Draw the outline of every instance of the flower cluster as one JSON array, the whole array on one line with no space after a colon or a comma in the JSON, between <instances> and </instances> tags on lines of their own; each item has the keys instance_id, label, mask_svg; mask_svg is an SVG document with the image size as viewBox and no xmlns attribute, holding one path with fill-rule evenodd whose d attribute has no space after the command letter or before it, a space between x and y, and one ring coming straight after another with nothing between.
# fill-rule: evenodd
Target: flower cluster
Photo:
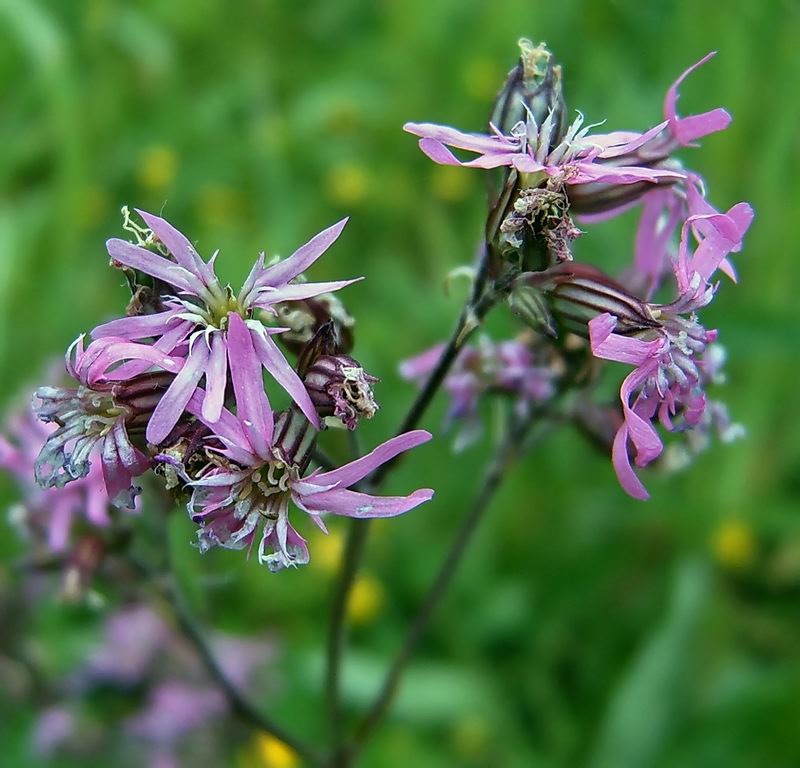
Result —
<instances>
[{"instance_id":1,"label":"flower cluster","mask_svg":"<svg viewBox=\"0 0 800 768\"><path fill-rule=\"evenodd\" d=\"M22 475L33 467L37 483L58 499L52 508L72 510L78 487L92 489L90 519L106 522L108 504L132 511L139 490L135 479L152 469L187 499L190 516L198 525L199 547L251 548L260 528L259 560L275 570L309 561L305 540L288 521L290 500L324 530L326 514L360 517L394 516L429 500L433 492L424 488L404 497L377 497L355 487L380 465L431 438L422 430L395 437L360 459L328 471L308 471L319 430L334 421L353 431L361 418L371 418L378 409L371 387L376 382L347 351L352 345L352 321L331 294L357 281L308 282L301 274L333 244L346 224L344 220L321 232L287 258L267 263L262 253L238 293L219 282L214 268L216 253L205 262L190 241L163 218L141 211L139 224L123 209L129 240L111 239L107 245L112 265L124 271L134 294L126 315L96 327L87 346L82 335L67 351L66 370L73 387L42 386L35 391L34 412L49 428L36 445L39 454L32 460L27 433L24 461L3 444L3 462ZM264 371L291 397L289 408L274 411L263 382ZM274 339L291 332L290 349L297 353L296 366L289 362ZM54 548L64 547L64 522L50 537ZM283 318L292 321L287 328L273 324Z\"/></svg>"},{"instance_id":2,"label":"flower cluster","mask_svg":"<svg viewBox=\"0 0 800 768\"><path fill-rule=\"evenodd\" d=\"M744 201L721 213L706 200L704 181L673 156L676 151L728 126L731 117L721 108L683 118L677 113L678 89L687 76L714 55L710 54L684 72L668 90L664 103L664 120L646 131L593 132L581 114L568 126L560 71L546 47L521 41L522 57L499 95L488 134L474 134L427 123L406 123L405 130L420 137L420 149L436 163L504 171L500 188L491 192L487 236L491 273L505 276L510 307L557 349L579 346L578 336L589 341L587 353L597 359L617 361L635 368L620 385L621 421L613 441L613 463L623 488L635 498L647 498L647 493L631 466L643 467L661 455L664 447L655 424L671 432L718 430L730 438L735 432L720 425L730 424L721 403L709 408L705 386L719 379L717 331L704 328L697 315L717 294L716 270L736 279L729 255L740 250L754 213ZM574 223L573 214L585 226L620 214L637 205L642 209L631 266L615 278L594 267L574 261L573 241L584 234ZM472 418L474 393L454 402L453 415ZM461 161L449 148L471 152L478 157ZM665 293L666 302L655 301L657 292Z\"/></svg>"},{"instance_id":3,"label":"flower cluster","mask_svg":"<svg viewBox=\"0 0 800 768\"><path fill-rule=\"evenodd\" d=\"M555 392L558 372L552 361L547 359L548 350L541 345L533 334L525 333L518 338L497 343L482 335L477 344L464 347L443 384L451 399L445 426L460 425L454 446L458 452L473 443L480 437L482 429L479 408L480 401L490 394L512 398L515 417L521 418L527 415L533 406L549 400ZM400 373L406 379L423 383L441 357L444 346L439 344L417 356L401 362Z\"/></svg>"}]
</instances>

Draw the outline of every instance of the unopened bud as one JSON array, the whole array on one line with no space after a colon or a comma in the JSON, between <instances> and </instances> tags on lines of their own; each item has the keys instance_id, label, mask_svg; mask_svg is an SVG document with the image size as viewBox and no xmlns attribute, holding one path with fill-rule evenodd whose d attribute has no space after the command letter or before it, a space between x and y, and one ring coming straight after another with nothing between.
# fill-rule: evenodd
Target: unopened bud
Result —
<instances>
[{"instance_id":1,"label":"unopened bud","mask_svg":"<svg viewBox=\"0 0 800 768\"><path fill-rule=\"evenodd\" d=\"M537 288L545 293L556 327L589 338L588 323L600 314L608 313L617 317L617 332L622 334L660 327L659 322L646 303L629 292L622 286L599 270L589 265L570 262L539 272L521 274L516 280L515 291L525 285Z\"/></svg>"},{"instance_id":2,"label":"unopened bud","mask_svg":"<svg viewBox=\"0 0 800 768\"><path fill-rule=\"evenodd\" d=\"M490 123L507 135L517 123L526 121L529 113L540 127L547 125L549 145L553 147L558 144L566 131L566 108L562 92L561 67L555 63L552 54L543 43L536 46L529 40L524 38L519 41L520 53L519 61L509 74L506 81L495 102Z\"/></svg>"},{"instance_id":3,"label":"unopened bud","mask_svg":"<svg viewBox=\"0 0 800 768\"><path fill-rule=\"evenodd\" d=\"M513 313L529 326L538 331L542 332L554 339L557 335L555 324L546 298L542 291L532 286L526 285L519 285L510 292L507 301Z\"/></svg>"},{"instance_id":4,"label":"unopened bud","mask_svg":"<svg viewBox=\"0 0 800 768\"><path fill-rule=\"evenodd\" d=\"M509 74L503 87L496 99L490 119L490 131L498 131L508 137L528 125L535 125L537 137L536 145L545 155L560 142L566 132L566 108L562 91L560 66L555 64L552 55L543 43L535 47L529 40L523 38L519 42L521 54L517 65ZM486 226L486 242L493 242L501 224L505 221L519 188L519 179L516 171L509 168L502 168L487 175L490 211Z\"/></svg>"},{"instance_id":5,"label":"unopened bud","mask_svg":"<svg viewBox=\"0 0 800 768\"><path fill-rule=\"evenodd\" d=\"M332 323L335 329L338 349L344 352L350 351L354 343L353 331L354 321L337 295L330 293L303 300L286 302L276 305L278 325L290 328L281 335L281 341L293 352L298 353L326 323Z\"/></svg>"}]
</instances>

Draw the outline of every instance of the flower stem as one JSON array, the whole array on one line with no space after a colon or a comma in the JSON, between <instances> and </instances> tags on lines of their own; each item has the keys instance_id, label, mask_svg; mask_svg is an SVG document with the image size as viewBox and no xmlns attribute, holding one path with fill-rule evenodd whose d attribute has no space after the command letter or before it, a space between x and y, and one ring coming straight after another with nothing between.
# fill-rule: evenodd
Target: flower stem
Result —
<instances>
[{"instance_id":1,"label":"flower stem","mask_svg":"<svg viewBox=\"0 0 800 768\"><path fill-rule=\"evenodd\" d=\"M215 656L205 637L202 629L194 618L173 577L167 590L167 595L183 633L193 646L210 676L226 697L233 712L242 720L260 731L265 732L286 744L310 765L322 765L321 757L309 746L292 735L253 705L227 676Z\"/></svg>"},{"instance_id":2,"label":"flower stem","mask_svg":"<svg viewBox=\"0 0 800 768\"><path fill-rule=\"evenodd\" d=\"M472 299L466 304L439 360L412 404L396 433L400 435L416 428L464 345L510 285L514 273L510 274L492 283L488 290L483 291L480 296L473 295ZM381 465L368 479L369 486L377 488L385 479L391 469L395 467L400 456ZM489 251L487 247L484 251L484 260L488 259Z\"/></svg>"},{"instance_id":3,"label":"flower stem","mask_svg":"<svg viewBox=\"0 0 800 768\"><path fill-rule=\"evenodd\" d=\"M144 575L148 576L160 589L172 610L183 634L195 649L200 660L212 680L216 684L227 700L232 712L244 723L281 741L294 751L310 766L324 766L323 758L307 744L290 733L257 708L228 677L215 655L206 637L203 629L195 617L180 587L177 575L172 567L169 542L165 540L162 546L164 564L163 577L158 578L158 572L138 560L131 559L132 565Z\"/></svg>"},{"instance_id":4,"label":"flower stem","mask_svg":"<svg viewBox=\"0 0 800 768\"><path fill-rule=\"evenodd\" d=\"M351 520L339 577L334 598L328 642L326 676L326 693L329 719L330 739L334 754L338 753L343 740L343 736L340 689L342 658L346 635L346 621L347 607L352 586L362 559L371 521L365 520Z\"/></svg>"},{"instance_id":5,"label":"flower stem","mask_svg":"<svg viewBox=\"0 0 800 768\"><path fill-rule=\"evenodd\" d=\"M533 414L514 424L489 463L481 489L471 508L464 518L445 558L411 626L399 651L386 675L378 696L357 730L353 745L348 755L350 762L386 714L393 699L402 675L419 641L429 625L434 612L450 584L460 562L476 530L510 465L514 462L531 427L539 414Z\"/></svg>"},{"instance_id":6,"label":"flower stem","mask_svg":"<svg viewBox=\"0 0 800 768\"><path fill-rule=\"evenodd\" d=\"M348 765L347 753L342 748L343 740L340 693L341 665L346 633L346 612L351 590L362 561L370 526L370 520L352 520L346 545L332 611L328 642L326 686L330 734L333 751L332 765ZM508 286L506 281L500 283L496 282L485 291L489 260L491 255L489 247L485 244L481 251L472 293L464 308L441 357L411 406L396 433L400 435L415 428L423 416L465 343ZM366 492L374 492L382 483L398 459L381 465L364 483Z\"/></svg>"}]
</instances>

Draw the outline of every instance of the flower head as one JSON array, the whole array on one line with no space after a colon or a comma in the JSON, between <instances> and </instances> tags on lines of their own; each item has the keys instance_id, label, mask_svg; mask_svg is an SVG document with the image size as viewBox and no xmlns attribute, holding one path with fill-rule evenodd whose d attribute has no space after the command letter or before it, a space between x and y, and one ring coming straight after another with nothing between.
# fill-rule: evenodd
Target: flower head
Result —
<instances>
[{"instance_id":1,"label":"flower head","mask_svg":"<svg viewBox=\"0 0 800 768\"><path fill-rule=\"evenodd\" d=\"M548 400L554 393L557 374L553 367L545 362L540 353L523 339L508 340L497 343L484 336L478 344L464 347L444 382L444 387L450 397L450 405L447 416L447 427L459 422L461 428L455 442L456 451L465 448L480 436L481 424L478 408L481 399L489 393L511 396L514 401L515 414L521 416L528 412L531 406ZM405 379L424 382L438 363L445 345L439 344L417 356L401 362L400 373Z\"/></svg>"},{"instance_id":2,"label":"flower head","mask_svg":"<svg viewBox=\"0 0 800 768\"><path fill-rule=\"evenodd\" d=\"M259 257L238 294L221 284L214 271L215 254L205 263L187 238L162 218L139 211L149 229L136 229L137 244L116 238L108 241L108 251L114 265L142 272L163 283L175 293L164 298L162 312L114 320L93 330L94 339L112 336L136 340L152 339L154 347L164 352L185 357L185 363L161 400L147 426L147 440L158 445L168 436L203 379L205 383L203 413L206 421L215 422L222 411L229 371L240 409L239 394L253 399L244 408L260 411L267 442L271 434L272 414L267 397L260 385L260 372L263 367L289 394L314 426L319 426L318 418L303 384L270 336L283 329L266 327L254 314L259 310L275 315L277 305L290 301L299 301L337 290L356 281L352 280L317 283L296 281L303 271L313 264L337 238L345 224L343 220L320 233L285 260L266 266L263 254ZM153 245L163 248L172 259L146 247ZM128 375L135 375L141 369L133 366L125 370ZM253 386L254 377L258 377L259 386ZM234 328L238 339L231 341Z\"/></svg>"},{"instance_id":3,"label":"flower head","mask_svg":"<svg viewBox=\"0 0 800 768\"><path fill-rule=\"evenodd\" d=\"M209 452L210 462L197 479L189 479L192 495L188 508L193 520L201 525L198 535L201 551L214 545L235 549L252 547L260 526L259 561L275 571L308 563L309 555L305 540L289 522L289 502L307 513L322 530L326 530L323 518L326 514L363 518L397 516L430 499L434 491L422 488L405 497L380 497L356 491L351 488L381 465L400 454L429 440L431 435L421 429L389 440L362 458L330 471L305 474L314 437L307 422L293 410L282 413L276 423L274 445L261 438L254 440L252 429L246 429L242 417L223 409L219 420L211 426L225 448ZM202 419L196 396L188 407Z\"/></svg>"},{"instance_id":4,"label":"flower head","mask_svg":"<svg viewBox=\"0 0 800 768\"><path fill-rule=\"evenodd\" d=\"M408 123L404 129L420 137L420 149L437 163L482 168L511 167L517 171L521 181L508 216L499 224L501 250L522 248L524 227L531 225L530 207L537 216L545 205L550 221L537 223L556 262L570 259L570 241L580 233L565 213L567 209L587 223L612 217L642 202L642 214L636 239L634 268L623 282L651 297L669 270L670 243L675 232L688 218L719 214L705 199L702 180L673 157L674 152L705 136L725 129L732 118L722 107L684 118L677 114L678 89L686 77L711 58L713 52L685 71L669 89L664 102L664 120L644 133L629 131L591 133L580 114L556 144L550 140L560 112L553 110L543 116L528 109L525 118L512 127L501 130L494 124L490 135L469 134L441 125ZM447 146L478 154L474 160L460 161ZM733 267L725 260L719 267L733 278ZM563 215L553 215L554 205Z\"/></svg>"},{"instance_id":5,"label":"flower head","mask_svg":"<svg viewBox=\"0 0 800 768\"><path fill-rule=\"evenodd\" d=\"M708 354L709 346L717 339L717 331L705 329L695 314L712 300L716 288L708 282L733 248L739 245L752 217L749 207L741 203L725 215L717 214L689 220L685 224L678 258L673 264L679 295L671 304L644 304L652 323L640 329L628 327L624 333L615 332L619 324L619 318L607 312L594 317L588 324L592 351L597 357L633 365L634 369L623 381L620 392L624 416L624 421L615 438L612 451L614 464L621 483L627 492L636 498L647 499L647 492L631 468L628 447L629 441L634 448L636 466L644 467L662 453L663 445L652 423L655 418L669 431L692 428L708 423L705 413L707 404L704 385L719 374L716 354ZM690 230L697 236L698 245L690 255L689 238Z\"/></svg>"},{"instance_id":6,"label":"flower head","mask_svg":"<svg viewBox=\"0 0 800 768\"><path fill-rule=\"evenodd\" d=\"M69 349L66 358L66 370L79 386L72 388L46 386L38 388L34 395L34 410L40 421L58 425L47 437L35 462L35 479L44 488L59 488L90 473L93 459L100 458L107 495L115 505L132 510L137 489L132 480L150 467L149 458L130 441L129 428L136 426L142 428L181 367L181 362L155 348L107 336L84 348L82 335ZM161 367L165 373L141 373L123 382L118 380L120 370L130 364Z\"/></svg>"},{"instance_id":7,"label":"flower head","mask_svg":"<svg viewBox=\"0 0 800 768\"><path fill-rule=\"evenodd\" d=\"M304 377L304 383L320 416L332 416L340 420L351 431L357 427L359 418L371 419L379 408L372 391L372 387L379 379L365 372L359 363L349 355L324 355L317 358Z\"/></svg>"},{"instance_id":8,"label":"flower head","mask_svg":"<svg viewBox=\"0 0 800 768\"><path fill-rule=\"evenodd\" d=\"M666 124L661 124L644 134L621 132L609 134L589 134L594 125L585 125L581 113L569 126L560 142L553 148L550 144L552 114L541 125L529 111L525 120L516 124L508 135L496 130L492 135L468 134L449 127L425 123L407 123L403 129L420 137L420 147L427 156L439 164L456 165L486 169L509 166L528 176L525 186L531 187L546 182L552 187L597 182L628 184L682 178L681 174L673 170L611 164L605 164L601 161L629 154L663 130ZM461 162L446 146L473 152L478 155L477 159Z\"/></svg>"}]
</instances>

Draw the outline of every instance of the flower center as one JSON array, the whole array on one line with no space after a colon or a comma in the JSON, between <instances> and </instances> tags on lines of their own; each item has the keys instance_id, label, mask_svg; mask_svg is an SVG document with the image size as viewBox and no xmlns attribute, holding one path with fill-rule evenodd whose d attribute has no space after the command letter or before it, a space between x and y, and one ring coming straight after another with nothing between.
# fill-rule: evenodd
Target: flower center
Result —
<instances>
[{"instance_id":1,"label":"flower center","mask_svg":"<svg viewBox=\"0 0 800 768\"><path fill-rule=\"evenodd\" d=\"M251 312L245 308L233 293L228 285L223 289L220 285L216 290L205 295L203 305L199 306L189 300L180 300L188 312L182 314L185 319L189 319L207 328L222 330L227 330L229 313L234 312L245 320L249 318Z\"/></svg>"},{"instance_id":2,"label":"flower center","mask_svg":"<svg viewBox=\"0 0 800 768\"><path fill-rule=\"evenodd\" d=\"M110 432L117 420L121 417L128 417L131 413L131 409L117 403L111 393L97 391L81 386L77 389L75 409L72 413L66 412L59 415L66 424L70 416L81 415L83 422L85 435L89 437L103 437Z\"/></svg>"},{"instance_id":3,"label":"flower center","mask_svg":"<svg viewBox=\"0 0 800 768\"><path fill-rule=\"evenodd\" d=\"M265 518L273 520L277 519L280 504L289 493L289 482L293 479L298 479L298 473L295 467L278 460L267 463L257 468L243 481L242 486L237 495L237 505L251 510L255 509Z\"/></svg>"}]
</instances>

